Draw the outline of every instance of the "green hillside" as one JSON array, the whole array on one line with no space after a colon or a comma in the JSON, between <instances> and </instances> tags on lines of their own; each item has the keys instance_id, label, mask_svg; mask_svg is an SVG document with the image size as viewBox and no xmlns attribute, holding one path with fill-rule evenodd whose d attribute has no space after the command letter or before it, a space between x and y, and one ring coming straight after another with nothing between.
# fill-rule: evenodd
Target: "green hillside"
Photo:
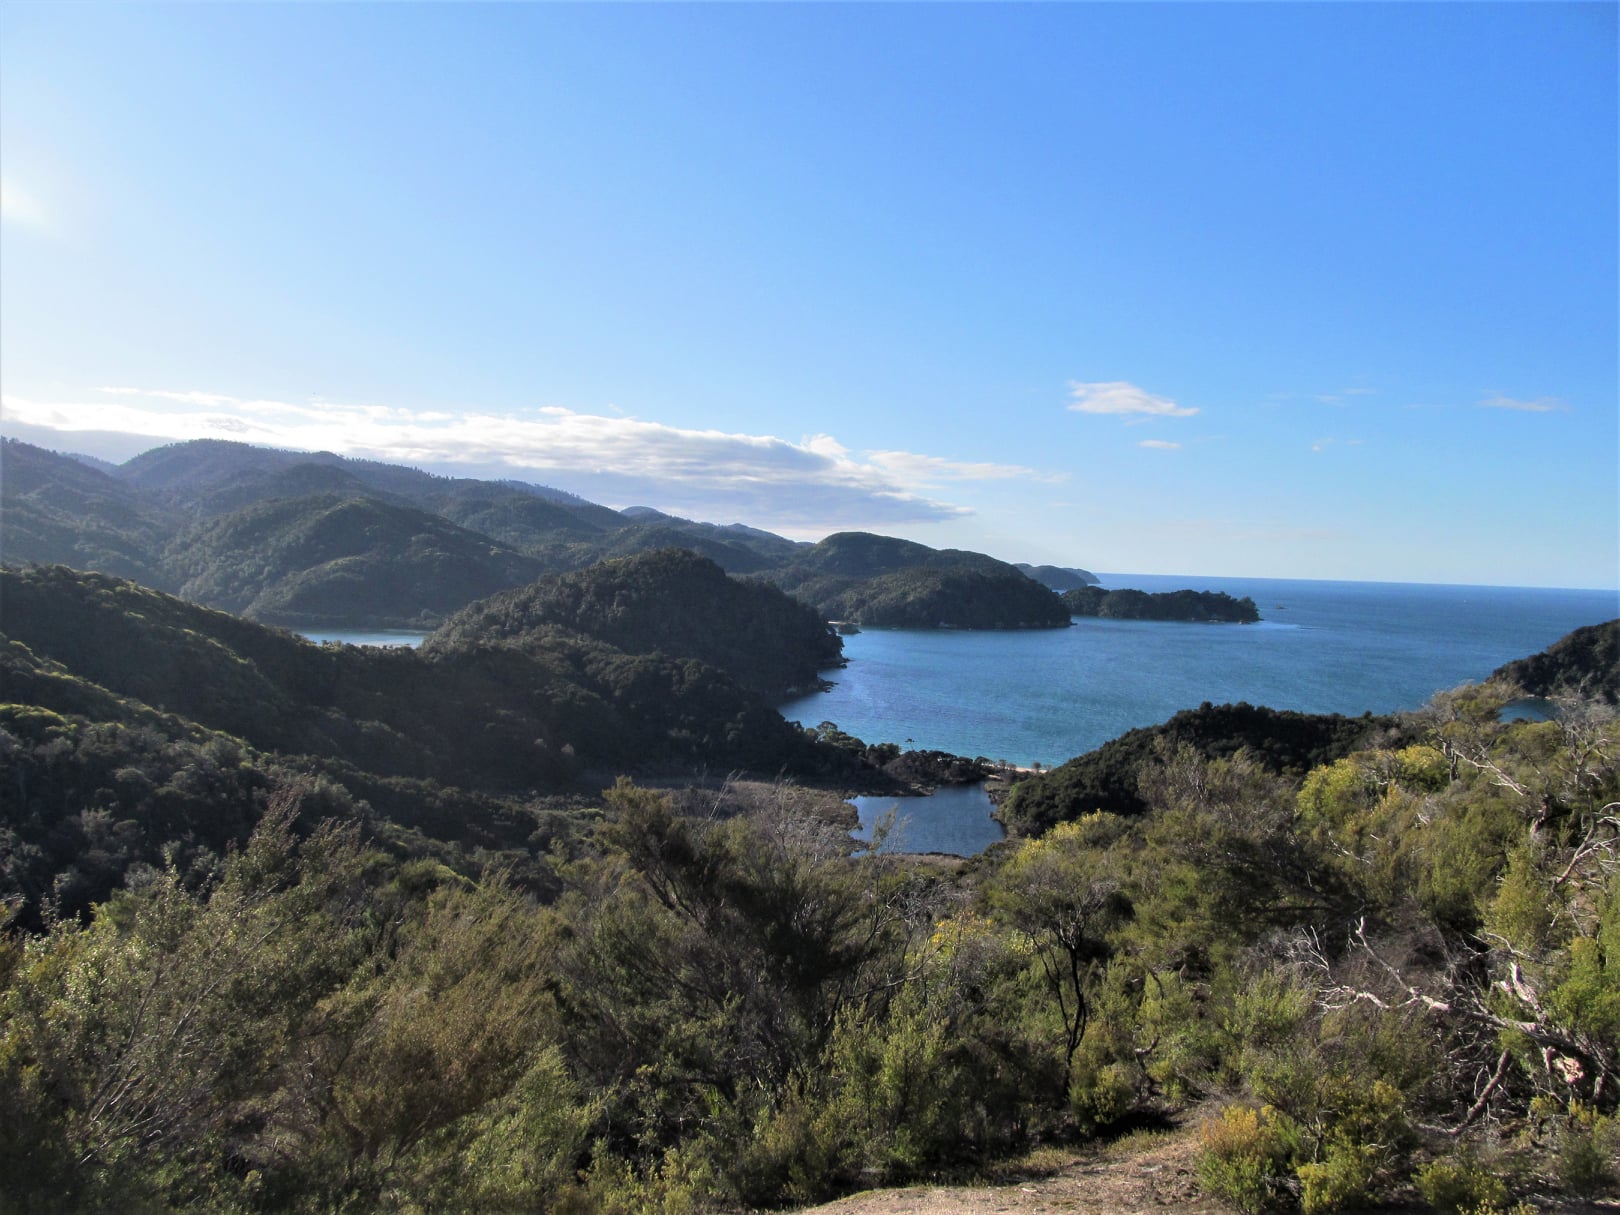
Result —
<instances>
[{"instance_id":1,"label":"green hillside","mask_svg":"<svg viewBox=\"0 0 1620 1215\"><path fill-rule=\"evenodd\" d=\"M1162 724L1132 730L1092 751L1018 782L997 813L1010 833L1036 837L1057 824L1098 812L1130 817L1149 810L1150 792L1141 782L1157 758L1184 748L1206 760L1229 759L1241 750L1266 771L1293 778L1358 749L1395 745L1413 735L1412 726L1395 717L1350 717L1272 709L1243 703L1217 706L1208 704L1178 713Z\"/></svg>"},{"instance_id":2,"label":"green hillside","mask_svg":"<svg viewBox=\"0 0 1620 1215\"><path fill-rule=\"evenodd\" d=\"M1620 704L1620 619L1576 630L1542 653L1507 664L1493 673L1493 677L1515 683L1531 695L1541 697L1569 696L1598 699L1611 706Z\"/></svg>"},{"instance_id":3,"label":"green hillside","mask_svg":"<svg viewBox=\"0 0 1620 1215\"><path fill-rule=\"evenodd\" d=\"M120 479L68 457L8 438L0 442L0 559L10 562L67 563L79 568L102 570L155 586L173 588L161 561L166 540L184 523L179 515L124 484Z\"/></svg>"},{"instance_id":4,"label":"green hillside","mask_svg":"<svg viewBox=\"0 0 1620 1215\"><path fill-rule=\"evenodd\" d=\"M842 643L815 612L772 587L730 578L717 564L684 549L666 549L608 562L574 573L547 576L528 586L495 595L454 615L431 637L424 648L430 655L494 642L517 643L558 630L582 633L632 654L660 654L707 663L770 701L817 686L821 669L840 664Z\"/></svg>"},{"instance_id":5,"label":"green hillside","mask_svg":"<svg viewBox=\"0 0 1620 1215\"><path fill-rule=\"evenodd\" d=\"M1062 599L1065 607L1075 616L1131 620L1198 622L1252 623L1260 619L1255 603L1250 597L1235 598L1223 592L1183 590L1159 593L1151 593L1127 588L1107 590L1098 586L1088 586L1063 592Z\"/></svg>"},{"instance_id":6,"label":"green hillside","mask_svg":"<svg viewBox=\"0 0 1620 1215\"><path fill-rule=\"evenodd\" d=\"M1056 594L1009 564L986 555L958 550L937 550L909 541L859 532L836 533L796 555L791 565L762 575L832 619L870 627L1000 629L1067 626L1070 617Z\"/></svg>"},{"instance_id":7,"label":"green hillside","mask_svg":"<svg viewBox=\"0 0 1620 1215\"><path fill-rule=\"evenodd\" d=\"M813 776L851 770L856 760L782 720L758 695L716 667L689 656L630 653L579 632L549 629L422 650L325 646L117 579L53 566L0 570L7 752L16 780L0 782L0 806L16 847L7 853L12 893L33 900L49 889L63 821L93 809L125 827L121 864L98 862L102 885L86 887L86 898L104 898L134 862L157 864L170 844L221 850L256 816L255 802L279 771L317 771L393 829L420 832L458 846L529 850L536 827L526 806L541 793L578 795L624 772L748 771ZM642 583L674 604L684 601L680 577L643 569ZM791 651L801 641L790 627L773 644L768 623L759 623L753 640L763 650ZM192 843L168 833L165 805L201 835ZM122 769L145 770L162 757L163 779L117 776ZM213 747L211 760L184 759L193 749ZM220 821L212 828L208 803L218 796Z\"/></svg>"},{"instance_id":8,"label":"green hillside","mask_svg":"<svg viewBox=\"0 0 1620 1215\"><path fill-rule=\"evenodd\" d=\"M165 565L184 597L268 622L305 627L333 624L410 627L433 621L471 601L539 575L541 563L433 514L372 499L319 496L271 500L237 511L189 531L168 550Z\"/></svg>"}]
</instances>

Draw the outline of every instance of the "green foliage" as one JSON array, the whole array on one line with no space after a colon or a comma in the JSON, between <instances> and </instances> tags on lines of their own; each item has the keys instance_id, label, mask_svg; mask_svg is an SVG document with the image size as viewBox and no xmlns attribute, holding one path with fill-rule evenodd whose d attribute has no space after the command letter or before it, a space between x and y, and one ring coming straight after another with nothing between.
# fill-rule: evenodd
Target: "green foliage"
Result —
<instances>
[{"instance_id":1,"label":"green foliage","mask_svg":"<svg viewBox=\"0 0 1620 1215\"><path fill-rule=\"evenodd\" d=\"M587 570L543 578L529 586L492 597L457 614L436 633L427 648L439 652L496 642L514 643L558 629L596 639L629 654L695 659L726 672L739 684L770 700L817 684L819 669L839 664L842 642L816 613L770 586L730 578L713 562L681 549L667 549L594 566Z\"/></svg>"},{"instance_id":2,"label":"green foliage","mask_svg":"<svg viewBox=\"0 0 1620 1215\"><path fill-rule=\"evenodd\" d=\"M1542 697L1573 696L1597 699L1611 706L1620 704L1620 619L1577 629L1541 653L1508 664L1493 673L1492 678L1507 681L1522 688L1529 695Z\"/></svg>"},{"instance_id":3,"label":"green foliage","mask_svg":"<svg viewBox=\"0 0 1620 1215\"><path fill-rule=\"evenodd\" d=\"M225 1142L240 1138L245 1112L266 1099L262 1061L293 1053L322 995L352 969L357 959L366 860L351 836L327 829L298 846L289 834L291 803L281 803L228 868L205 902L187 893L172 870L82 929L65 924L29 943L0 1016L0 1085L11 1108L26 1114L0 1144L0 1171L25 1184L17 1199L24 1210L66 1205L104 1206L116 1192L155 1202L166 1192L183 1200L231 1192L233 1181L217 1171Z\"/></svg>"},{"instance_id":4,"label":"green foliage","mask_svg":"<svg viewBox=\"0 0 1620 1215\"><path fill-rule=\"evenodd\" d=\"M855 622L864 627L911 629L961 628L970 629L1058 628L1069 624L1069 615L1056 594L1011 568L990 571L922 565L898 572L856 580L846 578L814 579L795 584L790 577L777 580L829 619Z\"/></svg>"},{"instance_id":5,"label":"green foliage","mask_svg":"<svg viewBox=\"0 0 1620 1215\"><path fill-rule=\"evenodd\" d=\"M865 533L837 533L795 556L791 564L760 575L812 606L826 619L855 622L867 627L1000 629L1066 626L1071 620L1059 596L1013 566L981 554L955 550L935 550L919 544Z\"/></svg>"},{"instance_id":6,"label":"green foliage","mask_svg":"<svg viewBox=\"0 0 1620 1215\"><path fill-rule=\"evenodd\" d=\"M971 1092L949 1039L949 1027L915 999L900 1002L879 1025L845 1018L826 1055L827 1073L839 1078L836 1098L830 1102L821 1122L824 1139L835 1133L851 1163L868 1163L890 1179L913 1176L933 1162L950 1156L964 1128L964 1106L971 1101Z\"/></svg>"},{"instance_id":7,"label":"green foliage","mask_svg":"<svg viewBox=\"0 0 1620 1215\"><path fill-rule=\"evenodd\" d=\"M1604 1115L1589 1105L1576 1101L1571 1103L1567 1115L1562 1121L1557 1134L1555 1163L1557 1179L1569 1192L1583 1199L1596 1198L1614 1189L1620 1182L1620 1119L1612 1114Z\"/></svg>"},{"instance_id":8,"label":"green foliage","mask_svg":"<svg viewBox=\"0 0 1620 1215\"><path fill-rule=\"evenodd\" d=\"M1024 563L1017 563L1017 568L1034 580L1061 593L1070 590L1096 584L1098 580L1094 574L1078 568L1047 565L1031 565Z\"/></svg>"},{"instance_id":9,"label":"green foliage","mask_svg":"<svg viewBox=\"0 0 1620 1215\"><path fill-rule=\"evenodd\" d=\"M1109 816L1093 815L1074 823L1061 825L1040 839L1025 842L1012 852L987 888L990 902L1004 921L1021 937L1037 964L1057 1020L1058 1093L1069 1093L1075 1056L1088 1029L1098 979L1109 954L1107 936L1129 910L1105 850L1120 831L1120 824Z\"/></svg>"},{"instance_id":10,"label":"green foliage","mask_svg":"<svg viewBox=\"0 0 1620 1215\"><path fill-rule=\"evenodd\" d=\"M1063 604L1073 616L1115 619L1164 621L1250 623L1260 620L1258 609L1250 597L1235 598L1223 592L1205 592L1186 590L1153 594L1132 589L1107 590L1099 586L1087 586L1062 593Z\"/></svg>"},{"instance_id":11,"label":"green foliage","mask_svg":"<svg viewBox=\"0 0 1620 1215\"><path fill-rule=\"evenodd\" d=\"M0 571L5 623L14 644L0 653L8 683L33 704L60 712L148 725L166 735L177 730L224 732L259 751L311 756L363 773L369 799L380 781L431 781L500 795L537 788L566 790L587 767L651 764L818 773L848 770L858 762L809 738L721 672L694 659L632 654L574 635L546 634L524 648L482 646L439 653L315 646L294 637L108 578L55 568ZM467 816L465 806L428 829L502 847L527 838L510 821L519 815L486 806ZM420 799L395 788L385 795L428 818ZM771 651L783 635L766 627L754 648ZM802 618L803 610L777 596L781 606ZM132 759L121 766L144 770L146 762ZM171 713L195 725L174 724Z\"/></svg>"},{"instance_id":12,"label":"green foliage","mask_svg":"<svg viewBox=\"0 0 1620 1215\"><path fill-rule=\"evenodd\" d=\"M1290 1161L1297 1149L1297 1137L1285 1119L1269 1107L1227 1106L1218 1116L1205 1121L1200 1129L1200 1148L1195 1165L1202 1188L1249 1214L1281 1209L1291 1205Z\"/></svg>"},{"instance_id":13,"label":"green foliage","mask_svg":"<svg viewBox=\"0 0 1620 1215\"><path fill-rule=\"evenodd\" d=\"M941 554L920 543L863 532L839 532L828 536L798 555L798 565L821 574L863 577L891 574L935 560L951 563L975 564L976 554L954 553ZM979 557L979 562L990 560Z\"/></svg>"},{"instance_id":14,"label":"green foliage","mask_svg":"<svg viewBox=\"0 0 1620 1215\"><path fill-rule=\"evenodd\" d=\"M601 1098L589 1099L570 1076L559 1047L547 1043L517 1064L515 1080L461 1119L424 1136L410 1160L407 1190L423 1210L564 1210L582 1201L576 1180L579 1163L589 1156L591 1130L601 1114Z\"/></svg>"},{"instance_id":15,"label":"green foliage","mask_svg":"<svg viewBox=\"0 0 1620 1215\"><path fill-rule=\"evenodd\" d=\"M3 549L17 559L61 563L133 577L199 601L291 626L421 626L478 599L531 581L542 572L582 571L601 562L675 547L699 555L727 572L755 575L777 584L827 617L900 627L1063 627L1070 618L1055 594L1014 567L982 554L947 550L865 533L840 533L809 547L749 527L702 524L646 510L620 513L538 487L435 477L417 470L331 456L271 451L217 440L178 444L146 453L108 475L52 453L7 441ZM738 681L779 676L756 663ZM724 644L721 627L709 644Z\"/></svg>"},{"instance_id":16,"label":"green foliage","mask_svg":"<svg viewBox=\"0 0 1620 1215\"><path fill-rule=\"evenodd\" d=\"M1485 1205L1499 1207L1508 1200L1507 1187L1497 1175L1472 1149L1465 1148L1452 1155L1435 1159L1419 1169L1414 1178L1416 1188L1426 1203L1442 1211L1457 1212L1475 1209Z\"/></svg>"},{"instance_id":17,"label":"green foliage","mask_svg":"<svg viewBox=\"0 0 1620 1215\"><path fill-rule=\"evenodd\" d=\"M1312 715L1241 704L1216 706L1206 703L1197 709L1180 712L1161 725L1132 730L1099 748L1047 772L1020 780L1002 807L1002 817L1010 832L1035 836L1053 825L1098 810L1121 815L1138 815L1147 812L1151 801L1141 785L1141 775L1157 766L1164 747L1188 746L1204 758L1228 758L1245 749L1253 760L1271 772L1297 776L1366 745L1368 740L1400 730L1394 718L1348 718L1337 715Z\"/></svg>"},{"instance_id":18,"label":"green foliage","mask_svg":"<svg viewBox=\"0 0 1620 1215\"><path fill-rule=\"evenodd\" d=\"M0 440L0 550L9 562L66 563L82 569L95 569L165 589L174 589L162 566L161 553L167 537L183 525L182 518L162 504L148 499L116 478L75 459L7 438Z\"/></svg>"},{"instance_id":19,"label":"green foliage","mask_svg":"<svg viewBox=\"0 0 1620 1215\"><path fill-rule=\"evenodd\" d=\"M1084 1133L1091 1133L1118 1123L1135 1110L1140 1095L1137 1077L1132 1065L1119 1061L1111 1061L1095 1067L1093 1059L1083 1054L1071 1078L1069 1090L1069 1111L1077 1127Z\"/></svg>"},{"instance_id":20,"label":"green foliage","mask_svg":"<svg viewBox=\"0 0 1620 1215\"><path fill-rule=\"evenodd\" d=\"M542 563L421 509L338 493L320 493L257 503L194 528L171 544L164 564L183 597L271 623L308 627L329 624L374 627L418 627L474 600L538 576Z\"/></svg>"},{"instance_id":21,"label":"green foliage","mask_svg":"<svg viewBox=\"0 0 1620 1215\"><path fill-rule=\"evenodd\" d=\"M1336 1142L1328 1146L1322 1160L1299 1165L1296 1171L1300 1182L1300 1206L1305 1215L1315 1215L1366 1205L1374 1190L1381 1153L1377 1146Z\"/></svg>"}]
</instances>

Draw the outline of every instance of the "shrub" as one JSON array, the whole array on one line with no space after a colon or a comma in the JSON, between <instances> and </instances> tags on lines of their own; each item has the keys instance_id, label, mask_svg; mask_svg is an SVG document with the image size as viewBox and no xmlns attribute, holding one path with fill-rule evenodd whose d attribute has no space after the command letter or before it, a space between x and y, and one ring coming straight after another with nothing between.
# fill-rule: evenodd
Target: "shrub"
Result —
<instances>
[{"instance_id":1,"label":"shrub","mask_svg":"<svg viewBox=\"0 0 1620 1215\"><path fill-rule=\"evenodd\" d=\"M1297 1133L1284 1117L1270 1107L1229 1106L1218 1117L1205 1122L1200 1131L1200 1149L1195 1167L1205 1191L1250 1213L1282 1208L1289 1204L1290 1159L1297 1144Z\"/></svg>"},{"instance_id":2,"label":"shrub","mask_svg":"<svg viewBox=\"0 0 1620 1215\"><path fill-rule=\"evenodd\" d=\"M1504 1183L1484 1166L1472 1152L1465 1151L1453 1156L1434 1160L1419 1170L1415 1178L1416 1187L1426 1203L1443 1211L1460 1212L1488 1206L1496 1207L1506 1202L1508 1196Z\"/></svg>"},{"instance_id":3,"label":"shrub","mask_svg":"<svg viewBox=\"0 0 1620 1215\"><path fill-rule=\"evenodd\" d=\"M1620 1151L1620 1121L1612 1116L1604 1116L1578 1102L1572 1102L1568 1118L1559 1137L1556 1150L1556 1172L1560 1183L1568 1192L1583 1198L1595 1198L1616 1184L1616 1158Z\"/></svg>"},{"instance_id":4,"label":"shrub","mask_svg":"<svg viewBox=\"0 0 1620 1215\"><path fill-rule=\"evenodd\" d=\"M1367 1203L1378 1171L1380 1151L1375 1147L1337 1143L1329 1147L1322 1162L1302 1164L1297 1170L1301 1185L1301 1206L1306 1215L1319 1215Z\"/></svg>"},{"instance_id":5,"label":"shrub","mask_svg":"<svg viewBox=\"0 0 1620 1215\"><path fill-rule=\"evenodd\" d=\"M1136 1099L1136 1086L1131 1069L1120 1062L1110 1062L1098 1067L1089 1066L1089 1060L1082 1058L1078 1063L1069 1091L1070 1110L1080 1130L1089 1132L1106 1127L1118 1121L1132 1110Z\"/></svg>"}]
</instances>

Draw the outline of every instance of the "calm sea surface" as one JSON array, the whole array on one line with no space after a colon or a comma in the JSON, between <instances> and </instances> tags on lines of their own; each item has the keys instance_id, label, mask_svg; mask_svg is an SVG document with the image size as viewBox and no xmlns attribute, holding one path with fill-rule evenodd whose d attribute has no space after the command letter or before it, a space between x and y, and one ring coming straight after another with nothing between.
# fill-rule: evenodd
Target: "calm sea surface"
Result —
<instances>
[{"instance_id":1,"label":"calm sea surface","mask_svg":"<svg viewBox=\"0 0 1620 1215\"><path fill-rule=\"evenodd\" d=\"M1504 663L1540 651L1573 629L1620 617L1617 592L1103 574L1108 588L1216 590L1254 598L1263 620L1254 626L1079 620L1069 629L1016 632L921 632L868 630L844 639L848 667L828 673L835 687L780 706L785 717L808 725L830 720L858 738L1027 764L1056 765L1135 728L1157 724L1183 709L1237 701L1305 712L1379 713L1418 708L1435 692L1482 679ZM970 806L903 803L903 849L971 854L1000 836L981 794ZM895 800L861 804L864 824ZM952 843L958 827L945 819L966 818L969 835Z\"/></svg>"}]
</instances>

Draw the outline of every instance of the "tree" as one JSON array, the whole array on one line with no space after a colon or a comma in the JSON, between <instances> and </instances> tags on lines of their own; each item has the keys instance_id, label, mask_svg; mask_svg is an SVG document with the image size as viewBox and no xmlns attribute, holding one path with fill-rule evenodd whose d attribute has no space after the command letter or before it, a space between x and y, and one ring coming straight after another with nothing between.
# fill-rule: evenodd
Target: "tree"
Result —
<instances>
[{"instance_id":1,"label":"tree","mask_svg":"<svg viewBox=\"0 0 1620 1215\"><path fill-rule=\"evenodd\" d=\"M1112 816L1098 814L1057 826L1040 839L1024 842L994 877L990 890L991 906L1024 938L1036 959L1059 1020L1061 1032L1060 1092L1068 1093L1076 1053L1085 1034L1089 1017L1089 990L1109 954L1108 934L1129 909L1107 851L1122 833L1122 824Z\"/></svg>"}]
</instances>

